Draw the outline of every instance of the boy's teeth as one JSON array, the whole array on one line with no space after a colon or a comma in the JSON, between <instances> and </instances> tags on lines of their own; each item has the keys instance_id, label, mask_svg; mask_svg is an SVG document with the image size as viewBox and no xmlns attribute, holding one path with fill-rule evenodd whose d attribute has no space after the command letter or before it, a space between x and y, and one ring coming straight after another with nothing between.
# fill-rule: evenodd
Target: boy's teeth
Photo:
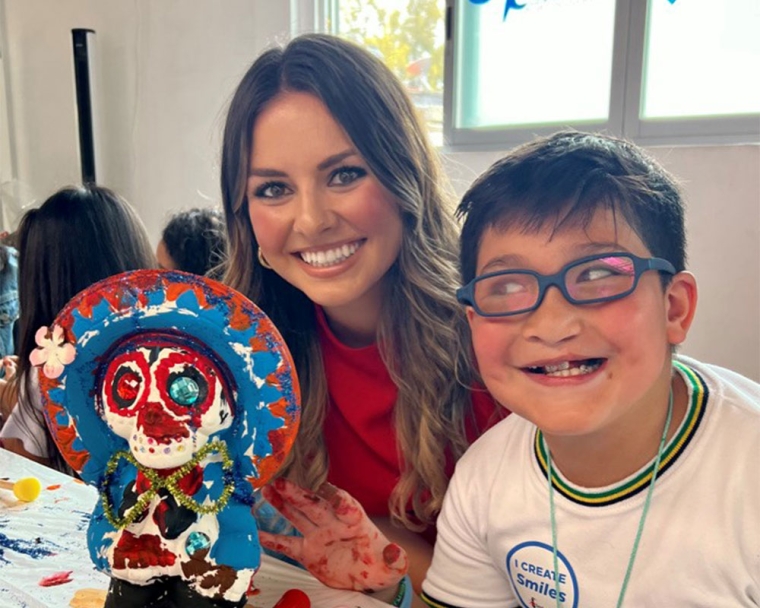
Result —
<instances>
[{"instance_id":1,"label":"boy's teeth","mask_svg":"<svg viewBox=\"0 0 760 608\"><path fill-rule=\"evenodd\" d=\"M590 373L594 371L598 368L598 365L590 365L582 364L577 367L567 368L557 371L552 372L547 370L545 375L553 377L568 377L582 375Z\"/></svg>"},{"instance_id":2,"label":"boy's teeth","mask_svg":"<svg viewBox=\"0 0 760 608\"><path fill-rule=\"evenodd\" d=\"M301 252L300 256L303 261L312 266L319 267L327 267L341 263L353 255L359 249L359 243L346 244L329 250L316 252Z\"/></svg>"},{"instance_id":3,"label":"boy's teeth","mask_svg":"<svg viewBox=\"0 0 760 608\"><path fill-rule=\"evenodd\" d=\"M591 373L600 367L602 359L590 359L583 362L573 362L567 361L556 364L539 367L534 367L528 368L534 373L540 373L552 377L568 377L582 375Z\"/></svg>"}]
</instances>

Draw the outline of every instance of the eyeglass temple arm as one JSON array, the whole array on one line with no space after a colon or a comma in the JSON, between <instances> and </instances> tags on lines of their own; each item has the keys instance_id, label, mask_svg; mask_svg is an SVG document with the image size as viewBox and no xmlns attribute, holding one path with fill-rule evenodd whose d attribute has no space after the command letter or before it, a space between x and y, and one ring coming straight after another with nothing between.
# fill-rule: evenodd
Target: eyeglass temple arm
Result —
<instances>
[{"instance_id":1,"label":"eyeglass temple arm","mask_svg":"<svg viewBox=\"0 0 760 608\"><path fill-rule=\"evenodd\" d=\"M456 290L456 298L459 303L463 305L469 306L473 306L474 304L470 295L471 291L471 285L468 285L461 287Z\"/></svg>"},{"instance_id":2,"label":"eyeglass temple arm","mask_svg":"<svg viewBox=\"0 0 760 608\"><path fill-rule=\"evenodd\" d=\"M651 258L647 260L647 265L648 269L660 271L667 272L671 274L676 274L675 267L668 261L664 259L660 258Z\"/></svg>"}]
</instances>

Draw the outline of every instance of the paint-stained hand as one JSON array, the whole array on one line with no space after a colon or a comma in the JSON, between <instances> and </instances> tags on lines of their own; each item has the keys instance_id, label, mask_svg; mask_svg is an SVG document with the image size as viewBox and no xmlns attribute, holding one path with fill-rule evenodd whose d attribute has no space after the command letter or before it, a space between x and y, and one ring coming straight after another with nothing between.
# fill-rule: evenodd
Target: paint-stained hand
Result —
<instances>
[{"instance_id":1,"label":"paint-stained hand","mask_svg":"<svg viewBox=\"0 0 760 608\"><path fill-rule=\"evenodd\" d=\"M302 564L313 576L329 587L367 592L389 587L398 583L407 571L408 563L406 554L400 546L389 541L368 517L359 503L346 492L330 484L324 484L315 492L305 490L281 477L262 489L266 499L297 528L303 537L278 535L259 531L261 544L268 549L284 554Z\"/></svg>"}]
</instances>

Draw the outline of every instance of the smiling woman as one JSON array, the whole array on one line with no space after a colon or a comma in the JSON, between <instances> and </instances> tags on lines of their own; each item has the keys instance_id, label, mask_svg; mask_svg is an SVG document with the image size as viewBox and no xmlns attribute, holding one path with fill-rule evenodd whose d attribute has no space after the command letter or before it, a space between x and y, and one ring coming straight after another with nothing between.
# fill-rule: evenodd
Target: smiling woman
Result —
<instances>
[{"instance_id":1,"label":"smiling woman","mask_svg":"<svg viewBox=\"0 0 760 608\"><path fill-rule=\"evenodd\" d=\"M326 35L307 35L261 55L245 75L232 100L226 122L222 160L222 189L229 239L229 261L225 280L259 304L279 327L295 359L303 394L303 419L292 457L283 474L301 485L316 488L326 480L351 494L387 535L409 552L411 580L418 585L429 563L433 527L456 457L503 412L482 389L476 390L464 315L455 301L457 229L442 192L437 161L403 86L377 58L351 43ZM390 527L391 518L404 526Z\"/></svg>"}]
</instances>

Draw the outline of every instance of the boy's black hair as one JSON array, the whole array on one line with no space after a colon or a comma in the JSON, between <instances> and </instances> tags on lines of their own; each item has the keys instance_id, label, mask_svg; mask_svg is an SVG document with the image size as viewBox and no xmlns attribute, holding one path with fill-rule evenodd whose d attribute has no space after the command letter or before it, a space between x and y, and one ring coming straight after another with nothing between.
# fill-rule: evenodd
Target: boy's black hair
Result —
<instances>
[{"instance_id":1,"label":"boy's black hair","mask_svg":"<svg viewBox=\"0 0 760 608\"><path fill-rule=\"evenodd\" d=\"M170 219L162 233L162 237L169 255L179 270L205 276L212 269L220 264L223 260L226 248L225 231L224 222L221 210L212 208L194 208L179 212Z\"/></svg>"},{"instance_id":2,"label":"boy's black hair","mask_svg":"<svg viewBox=\"0 0 760 608\"><path fill-rule=\"evenodd\" d=\"M549 224L556 231L571 225L587 227L598 208L604 208L622 216L654 256L670 261L678 273L685 268L685 236L683 203L676 181L660 165L632 143L604 135L570 131L563 131L520 146L494 164L476 180L463 197L456 214L465 220L460 239L460 265L463 283L467 283L475 277L478 253L483 236L487 229L505 230L517 224L527 232L538 231Z\"/></svg>"}]
</instances>

